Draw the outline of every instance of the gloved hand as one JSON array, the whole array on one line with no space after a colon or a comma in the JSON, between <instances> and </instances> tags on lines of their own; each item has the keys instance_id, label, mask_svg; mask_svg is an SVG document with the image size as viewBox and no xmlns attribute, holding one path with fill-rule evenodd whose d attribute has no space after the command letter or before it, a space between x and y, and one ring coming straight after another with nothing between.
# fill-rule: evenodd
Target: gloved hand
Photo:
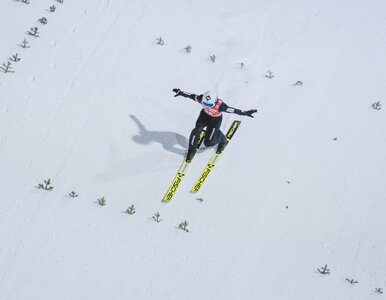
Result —
<instances>
[{"instance_id":1,"label":"gloved hand","mask_svg":"<svg viewBox=\"0 0 386 300\"><path fill-rule=\"evenodd\" d=\"M252 110L244 111L244 113L246 116L254 118L253 114L257 112L257 110L255 109L250 109Z\"/></svg>"},{"instance_id":2,"label":"gloved hand","mask_svg":"<svg viewBox=\"0 0 386 300\"><path fill-rule=\"evenodd\" d=\"M175 92L174 98L175 97L182 95L182 91L178 88L174 88L173 91L174 92Z\"/></svg>"}]
</instances>

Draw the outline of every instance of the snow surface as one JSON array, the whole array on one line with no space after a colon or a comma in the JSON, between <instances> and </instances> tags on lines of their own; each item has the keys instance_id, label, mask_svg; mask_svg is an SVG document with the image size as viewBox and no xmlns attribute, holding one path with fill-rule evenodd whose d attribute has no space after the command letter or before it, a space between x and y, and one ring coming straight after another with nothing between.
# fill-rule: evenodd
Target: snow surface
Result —
<instances>
[{"instance_id":1,"label":"snow surface","mask_svg":"<svg viewBox=\"0 0 386 300\"><path fill-rule=\"evenodd\" d=\"M381 0L354 1L258 0L195 0L90 0L55 2L51 0L34 0L28 5L12 0L1 0L0 5L0 63L5 63L12 54L18 53L22 61L11 64L15 73L0 74L0 299L290 299L379 299L385 296L375 293L375 288L386 288L386 184L386 99L386 33L385 2ZM258 108L255 119L226 114L222 127L225 131L233 119L243 120L240 128L199 195L189 195L189 190L213 151L207 149L198 154L173 202L167 205L160 202L183 158L189 135L201 107L188 99L174 98L171 90L176 87L196 94L215 88L227 104L243 109ZM37 185L50 177L54 188L51 192L36 189ZM36 25L41 36L35 39L25 33ZM316 269L327 264L331 275L320 275ZM136 209L134 216L123 213L133 203ZM177 228L185 219L188 223L188 233ZM31 48L23 49L18 45L26 37ZM163 221L157 224L151 218L158 211ZM370 106L377 100L384 105L379 111ZM107 203L103 208L95 201L104 196ZM49 20L46 26L36 21L45 16ZM274 73L274 79L264 78L268 69ZM165 46L156 45L157 37L165 39ZM188 45L193 46L190 55L182 49ZM53 14L47 10L52 4L58 7ZM208 59L213 53L218 58L214 64ZM357 280L358 284L350 285L345 278ZM78 198L65 196L75 190ZM301 80L304 86L292 86Z\"/></svg>"}]
</instances>

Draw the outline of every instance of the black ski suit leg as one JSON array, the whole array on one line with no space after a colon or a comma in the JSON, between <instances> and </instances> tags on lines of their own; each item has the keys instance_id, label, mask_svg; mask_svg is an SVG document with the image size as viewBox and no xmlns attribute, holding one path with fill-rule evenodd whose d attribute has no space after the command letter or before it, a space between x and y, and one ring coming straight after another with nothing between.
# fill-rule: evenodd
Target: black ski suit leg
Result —
<instances>
[{"instance_id":1,"label":"black ski suit leg","mask_svg":"<svg viewBox=\"0 0 386 300\"><path fill-rule=\"evenodd\" d=\"M192 130L190 135L189 140L188 157L191 158L193 157L197 149L198 142L199 140L200 134L202 131L207 125L205 114L206 113L201 112L196 122L195 128Z\"/></svg>"},{"instance_id":2,"label":"black ski suit leg","mask_svg":"<svg viewBox=\"0 0 386 300\"><path fill-rule=\"evenodd\" d=\"M211 117L211 121L209 127L208 125L206 135L204 141L204 145L207 147L213 146L220 143L225 143L226 139L225 135L221 132L220 128L222 121L222 116L218 117Z\"/></svg>"},{"instance_id":3,"label":"black ski suit leg","mask_svg":"<svg viewBox=\"0 0 386 300\"><path fill-rule=\"evenodd\" d=\"M191 132L189 139L189 145L188 152L191 152L196 150L198 143L200 135L205 126L206 125L203 125L199 127L195 127Z\"/></svg>"}]
</instances>

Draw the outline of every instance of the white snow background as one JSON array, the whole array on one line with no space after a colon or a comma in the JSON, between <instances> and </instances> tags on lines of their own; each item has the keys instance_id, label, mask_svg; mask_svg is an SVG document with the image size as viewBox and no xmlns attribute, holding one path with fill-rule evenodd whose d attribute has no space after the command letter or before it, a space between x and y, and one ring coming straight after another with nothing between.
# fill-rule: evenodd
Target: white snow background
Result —
<instances>
[{"instance_id":1,"label":"white snow background","mask_svg":"<svg viewBox=\"0 0 386 300\"><path fill-rule=\"evenodd\" d=\"M228 0L66 0L61 4L52 0L30 0L30 5L13 0L1 0L0 5L0 65L17 52L22 60L11 65L15 73L0 73L0 300L54 299L380 299L385 296L375 292L376 288L386 289L386 74L386 5L384 1ZM214 151L207 149L198 153L174 200L169 205L160 202L186 153L187 140L201 107L189 99L173 97L173 87L198 94L214 88L228 105L243 109L259 109L254 119L230 114L224 116L222 128L225 132L232 120L242 119L241 126L198 196L188 191ZM35 187L49 177L55 189L46 192ZM39 27L39 39L26 34L31 27ZM317 269L327 264L330 275L319 274ZM189 233L177 228L185 220L189 223ZM137 212L132 215L123 213L132 204ZM23 49L19 45L25 37L31 48ZM162 220L159 224L151 218L158 211ZM103 196L107 204L101 207L95 202ZM380 110L373 109L372 104L378 101L383 105ZM188 44L193 48L190 55L183 50ZM265 78L268 70L273 71L274 79ZM37 21L42 17L48 18L45 26ZM157 45L157 37L162 37L166 44ZM75 191L80 197L68 197L70 191ZM218 58L213 64L208 57L213 54ZM48 11L51 5L56 5L56 12ZM354 279L358 284L351 284L345 279ZM303 86L292 86L302 80Z\"/></svg>"}]
</instances>

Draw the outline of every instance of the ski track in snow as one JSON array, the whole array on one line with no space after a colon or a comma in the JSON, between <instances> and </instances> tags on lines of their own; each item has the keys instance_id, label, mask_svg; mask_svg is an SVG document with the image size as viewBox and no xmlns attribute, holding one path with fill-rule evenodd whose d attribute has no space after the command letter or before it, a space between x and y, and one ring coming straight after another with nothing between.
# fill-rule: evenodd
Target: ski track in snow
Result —
<instances>
[{"instance_id":1,"label":"ski track in snow","mask_svg":"<svg viewBox=\"0 0 386 300\"><path fill-rule=\"evenodd\" d=\"M74 87L76 82L83 67L88 61L92 59L93 55L99 47L100 45L108 34L111 29L114 25L117 19L114 19L108 26L108 27L87 53L82 53L81 60L77 62L77 68L75 72L69 81L66 91L62 96L63 100L70 95L71 91ZM46 130L40 141L38 148L34 152L32 156L28 162L23 172L23 174L30 165L39 151L41 147L44 143L47 136L50 131L53 124L63 108L63 104L59 105ZM81 128L80 133L81 133L85 123L87 123L88 117ZM64 156L67 157L71 151L71 150ZM72 149L75 144L70 148ZM79 138L75 138L76 141ZM65 164L66 157L64 161ZM77 27L72 27L75 28Z\"/></svg>"}]
</instances>

